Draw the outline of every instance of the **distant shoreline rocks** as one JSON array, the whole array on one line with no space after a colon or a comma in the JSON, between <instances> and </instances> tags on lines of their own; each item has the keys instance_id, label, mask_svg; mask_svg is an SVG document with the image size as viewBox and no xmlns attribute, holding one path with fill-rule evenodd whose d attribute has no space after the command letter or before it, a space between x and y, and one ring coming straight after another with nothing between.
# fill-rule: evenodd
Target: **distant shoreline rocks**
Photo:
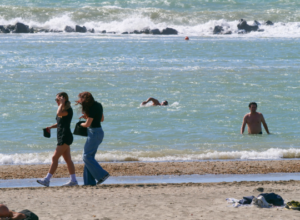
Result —
<instances>
[{"instance_id":1,"label":"distant shoreline rocks","mask_svg":"<svg viewBox=\"0 0 300 220\"><path fill-rule=\"evenodd\" d=\"M11 33L59 33L63 32L68 33L95 33L94 28L88 30L85 26L75 25L75 27L69 26L65 26L64 30L48 29L35 27L35 28L31 27L31 28L27 25L23 23L18 22L13 25L0 25L0 33L6 34ZM213 29L212 32L213 35L229 35L233 33L242 34L246 34L252 32L262 32L265 30L260 28L261 24L258 21L254 20L253 24L249 25L246 20L240 18L240 22L237 26L237 30L233 31L227 26L216 25ZM166 29L160 30L156 28L155 29L145 28L141 30L135 30L131 32L125 32L119 33L124 35L129 34L138 34L161 35L178 35L178 31L175 29L167 27ZM117 34L113 31L108 32L105 30L103 30L96 33L109 34ZM264 22L263 25L270 26L274 25L274 22L268 20L268 21Z\"/></svg>"},{"instance_id":2,"label":"distant shoreline rocks","mask_svg":"<svg viewBox=\"0 0 300 220\"><path fill-rule=\"evenodd\" d=\"M50 32L55 33L59 33L63 32L70 33L74 32L79 33L95 33L95 32L94 28L90 29L88 29L84 26L77 25L74 27L69 26L65 26L64 30L49 29L41 28L32 28L34 27L29 28L29 26L25 24L18 22L14 25L0 25L0 33L8 34L9 33L48 33ZM135 30L132 32L124 32L120 34L142 34L163 35L177 35L178 31L176 29L170 28L167 27L161 31L159 29L155 29L145 28L141 30ZM103 30L98 33L107 34L116 34L116 32L108 32L105 30Z\"/></svg>"},{"instance_id":3,"label":"distant shoreline rocks","mask_svg":"<svg viewBox=\"0 0 300 220\"><path fill-rule=\"evenodd\" d=\"M259 32L263 32L265 30L258 27L261 25L258 21L254 20L253 25L249 25L246 20L242 19L240 19L240 21L238 25L237 26L238 30L237 31L238 34L244 34L249 33L255 31ZM221 35L225 35L232 34L232 31L228 30L226 30L226 27L225 27L218 25L214 27L213 32L214 35L218 34ZM273 22L268 20L268 21L265 22L264 25L270 26L274 25Z\"/></svg>"}]
</instances>

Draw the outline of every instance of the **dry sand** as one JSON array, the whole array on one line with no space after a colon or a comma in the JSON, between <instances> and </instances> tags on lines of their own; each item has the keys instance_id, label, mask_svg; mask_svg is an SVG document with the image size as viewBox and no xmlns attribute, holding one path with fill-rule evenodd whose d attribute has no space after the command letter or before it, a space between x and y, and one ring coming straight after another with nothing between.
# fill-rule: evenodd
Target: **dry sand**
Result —
<instances>
[{"instance_id":1,"label":"dry sand","mask_svg":"<svg viewBox=\"0 0 300 220\"><path fill-rule=\"evenodd\" d=\"M222 161L200 162L167 162L151 163L135 162L113 163L105 163L101 164L105 170L106 170L113 176L129 176L152 175L180 175L203 174L257 174L276 173L280 172L285 173L291 173L300 172L300 160L278 160L276 161ZM0 179L12 179L35 178L40 178L45 176L49 169L50 165L13 165L11 166L1 166ZM67 168L65 164L60 164L54 176L57 178L69 176ZM76 164L76 176L82 176L83 170L83 164Z\"/></svg>"},{"instance_id":2,"label":"dry sand","mask_svg":"<svg viewBox=\"0 0 300 220\"><path fill-rule=\"evenodd\" d=\"M300 200L300 181L279 181L277 182L249 182L219 183L155 184L125 185L104 185L92 187L79 186L75 187L26 188L8 189L0 189L0 203L5 203L10 209L17 210L28 209L34 212L43 220L90 220L149 219L153 220L168 219L204 219L211 220L262 219L283 220L296 219L300 219L300 212L287 210L280 208L263 209L254 207L242 207L234 208L227 203L225 199L231 197L240 199L244 196L257 195L261 193L257 188L263 188L265 192L274 192L282 196L286 202L293 200Z\"/></svg>"}]
</instances>

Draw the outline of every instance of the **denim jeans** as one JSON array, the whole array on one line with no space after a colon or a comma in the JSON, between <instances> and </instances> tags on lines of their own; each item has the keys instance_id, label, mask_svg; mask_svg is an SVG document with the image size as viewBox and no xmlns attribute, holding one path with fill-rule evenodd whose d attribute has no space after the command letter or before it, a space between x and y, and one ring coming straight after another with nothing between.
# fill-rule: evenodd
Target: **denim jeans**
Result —
<instances>
[{"instance_id":1,"label":"denim jeans","mask_svg":"<svg viewBox=\"0 0 300 220\"><path fill-rule=\"evenodd\" d=\"M84 185L96 185L96 180L98 181L100 180L108 174L108 172L103 169L95 159L95 155L98 149L98 148L102 141L104 136L104 133L101 127L99 128L87 128L88 134L88 136L84 147L83 158L84 164L85 162L83 177L84 181Z\"/></svg>"}]
</instances>

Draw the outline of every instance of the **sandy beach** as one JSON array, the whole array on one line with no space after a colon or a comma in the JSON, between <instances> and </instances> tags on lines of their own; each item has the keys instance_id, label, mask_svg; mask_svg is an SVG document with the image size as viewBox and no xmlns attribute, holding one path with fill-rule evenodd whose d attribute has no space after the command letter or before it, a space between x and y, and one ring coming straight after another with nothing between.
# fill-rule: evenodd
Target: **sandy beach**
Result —
<instances>
[{"instance_id":1,"label":"sandy beach","mask_svg":"<svg viewBox=\"0 0 300 220\"><path fill-rule=\"evenodd\" d=\"M176 175L207 174L255 174L278 173L291 173L300 172L300 161L296 160L276 160L274 161L217 161L195 162L163 162L151 163L135 162L113 163L101 163L104 169L108 171L113 176L120 176L163 175ZM45 165L19 165L1 166L0 179L12 179L35 178L40 178L46 175L50 166L49 164ZM68 171L65 164L59 164L58 168L54 176L56 178L69 177ZM82 176L83 172L83 164L75 164L77 176Z\"/></svg>"},{"instance_id":2,"label":"sandy beach","mask_svg":"<svg viewBox=\"0 0 300 220\"><path fill-rule=\"evenodd\" d=\"M293 200L300 200L300 181L287 181L267 182L199 183L169 184L143 184L103 185L92 187L83 186L73 187L25 188L0 188L0 203L6 204L9 208L18 211L28 209L34 212L42 219L70 220L81 219L105 220L114 219L232 219L240 218L273 219L296 219L300 218L300 212L287 210L280 208L261 209L254 207L241 207L235 208L226 202L226 198L242 199L243 196L257 196L262 192L273 192L281 195L286 202ZM282 160L280 161L226 161L204 162L191 162L135 163L104 163L103 167L109 171L113 176L152 175L212 174L258 174L282 172L300 172L299 161L295 160ZM12 166L1 166L1 179L15 179L44 177L50 165L14 165ZM55 177L68 177L66 165L60 164ZM82 175L83 164L76 164L76 172L78 176Z\"/></svg>"},{"instance_id":3,"label":"sandy beach","mask_svg":"<svg viewBox=\"0 0 300 220\"><path fill-rule=\"evenodd\" d=\"M34 212L43 220L60 220L91 219L95 220L124 219L234 219L242 217L247 219L251 218L262 219L299 219L300 211L292 211L279 208L262 209L254 207L241 207L235 208L226 202L226 198L242 199L243 196L258 196L262 191L268 193L273 192L281 195L286 202L293 200L300 200L300 181L290 181L265 182L202 183L167 184L143 184L103 185L92 187L83 186L73 187L25 188L0 188L0 203L6 204L11 209L17 211L28 209ZM175 175L192 174L246 174L253 173L300 172L298 160L287 160L285 161L244 161L188 162L140 163L106 163L102 165L114 176L135 175L160 175L171 174ZM1 179L14 179L43 177L50 165L16 165L14 166L1 166ZM68 177L67 168L61 163L55 177ZM76 172L78 176L82 175L83 164L76 164Z\"/></svg>"},{"instance_id":4,"label":"sandy beach","mask_svg":"<svg viewBox=\"0 0 300 220\"><path fill-rule=\"evenodd\" d=\"M37 214L41 220L75 220L90 219L94 220L133 219L213 219L217 220L242 218L247 219L298 219L300 215L299 211L286 210L282 208L274 208L264 209L253 207L241 207L235 208L227 203L225 199L230 197L240 199L244 196L257 195L263 190L265 192L274 192L282 196L285 201L296 200L300 199L300 181L279 181L277 182L247 182L217 183L156 184L124 185L104 185L93 187L80 186L76 187L27 188L5 189L0 189L1 195L0 202L5 204L16 211L24 209L29 209Z\"/></svg>"}]
</instances>

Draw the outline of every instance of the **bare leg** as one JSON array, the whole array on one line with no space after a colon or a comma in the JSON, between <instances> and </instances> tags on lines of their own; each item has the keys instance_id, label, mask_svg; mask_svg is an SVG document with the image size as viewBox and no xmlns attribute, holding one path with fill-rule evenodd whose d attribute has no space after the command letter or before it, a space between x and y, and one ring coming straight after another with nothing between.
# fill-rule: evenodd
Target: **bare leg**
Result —
<instances>
[{"instance_id":1,"label":"bare leg","mask_svg":"<svg viewBox=\"0 0 300 220\"><path fill-rule=\"evenodd\" d=\"M68 145L68 147L63 154L64 155L62 155L64 159L67 164L68 170L70 175L75 174L75 169L74 164L71 158L70 148Z\"/></svg>"},{"instance_id":2,"label":"bare leg","mask_svg":"<svg viewBox=\"0 0 300 220\"><path fill-rule=\"evenodd\" d=\"M70 149L68 145L64 144L65 145L58 145L56 149L52 158L52 163L49 170L49 173L53 175L55 172L58 166L58 161L59 159L68 148Z\"/></svg>"}]
</instances>

